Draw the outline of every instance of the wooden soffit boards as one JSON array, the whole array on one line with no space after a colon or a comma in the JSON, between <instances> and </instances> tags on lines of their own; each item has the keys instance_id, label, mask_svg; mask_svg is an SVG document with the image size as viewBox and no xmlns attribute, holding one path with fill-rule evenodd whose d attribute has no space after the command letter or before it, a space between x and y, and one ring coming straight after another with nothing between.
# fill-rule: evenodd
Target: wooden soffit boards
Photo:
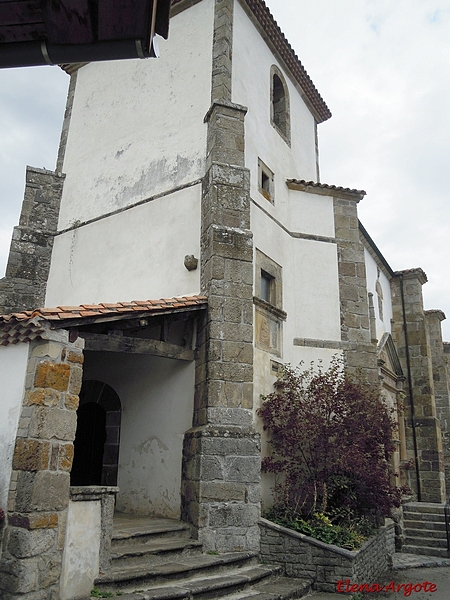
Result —
<instances>
[{"instance_id":1,"label":"wooden soffit boards","mask_svg":"<svg viewBox=\"0 0 450 600\"><path fill-rule=\"evenodd\" d=\"M154 56L153 37L156 32L167 40L169 28L170 0L77 0L0 0L0 67L11 67L110 60L132 58L143 58Z\"/></svg>"}]
</instances>

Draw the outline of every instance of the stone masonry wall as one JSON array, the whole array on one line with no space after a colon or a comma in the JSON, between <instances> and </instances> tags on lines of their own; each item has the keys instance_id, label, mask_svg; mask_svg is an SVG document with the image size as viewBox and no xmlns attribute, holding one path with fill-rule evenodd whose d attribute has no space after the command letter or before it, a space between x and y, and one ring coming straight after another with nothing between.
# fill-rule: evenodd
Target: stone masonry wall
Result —
<instances>
[{"instance_id":1,"label":"stone masonry wall","mask_svg":"<svg viewBox=\"0 0 450 600\"><path fill-rule=\"evenodd\" d=\"M281 566L285 577L307 577L314 580L315 589L331 592L336 592L337 581L346 580L359 584L375 582L392 567L392 556L395 551L395 540L394 523L388 519L386 525L380 529L378 533L367 541L359 551L350 551L330 545L262 519L260 523L261 533L261 560L270 564L276 564Z\"/></svg>"},{"instance_id":2,"label":"stone masonry wall","mask_svg":"<svg viewBox=\"0 0 450 600\"><path fill-rule=\"evenodd\" d=\"M393 323L392 334L396 344L401 365L406 377L405 388L406 396L404 404L405 408L405 429L407 458L414 460L415 453L414 444L414 433L417 446L417 465L419 472L420 492L420 501L441 503L445 501L445 488L444 463L441 428L436 413L435 390L431 356L430 341L423 306L422 286L428 279L421 268L396 272L391 282L393 310ZM418 495L416 471L412 469L411 485L414 493ZM404 325L404 317L406 321L406 331Z\"/></svg>"},{"instance_id":3,"label":"stone masonry wall","mask_svg":"<svg viewBox=\"0 0 450 600\"><path fill-rule=\"evenodd\" d=\"M32 309L44 305L45 293L49 270L53 243L53 236L57 228L60 201L64 180L64 175L46 170L27 167L26 176L26 185L19 225L14 228L5 278L0 280L0 314Z\"/></svg>"},{"instance_id":4,"label":"stone masonry wall","mask_svg":"<svg viewBox=\"0 0 450 600\"><path fill-rule=\"evenodd\" d=\"M201 292L208 296L208 314L198 333L198 346L194 416L194 428L185 434L182 485L182 518L188 521L207 551L259 550L260 472L260 451L259 438L252 426L253 363L253 243L250 222L249 171L245 167L244 142L244 120L247 108L231 103L231 65L233 0L216 0L215 9L212 78L212 105L205 118L208 127L206 173L203 181L201 247Z\"/></svg>"},{"instance_id":5,"label":"stone masonry wall","mask_svg":"<svg viewBox=\"0 0 450 600\"><path fill-rule=\"evenodd\" d=\"M360 238L357 210L357 204L362 197L361 192L334 197L335 236L337 241L339 288L341 316L341 341L347 344L345 355L349 368L361 368L372 383L378 384L378 373L376 349L376 344L372 343L364 252L364 248Z\"/></svg>"},{"instance_id":6,"label":"stone masonry wall","mask_svg":"<svg viewBox=\"0 0 450 600\"><path fill-rule=\"evenodd\" d=\"M444 457L445 475L446 489L450 490L450 381L442 337L441 323L445 318L445 314L439 310L426 310L424 314L429 337L435 396L436 412L436 416L439 422L442 436L442 442Z\"/></svg>"},{"instance_id":7,"label":"stone masonry wall","mask_svg":"<svg viewBox=\"0 0 450 600\"><path fill-rule=\"evenodd\" d=\"M73 457L73 444L76 428L76 410L78 406L78 395L82 382L83 343L81 339L70 344L67 331L48 332L52 340L31 342L23 403L14 452L7 511L7 522L3 542L3 551L0 563L0 597L4 600L20 599L33 600L58 600L67 511L69 500L70 473Z\"/></svg>"}]
</instances>

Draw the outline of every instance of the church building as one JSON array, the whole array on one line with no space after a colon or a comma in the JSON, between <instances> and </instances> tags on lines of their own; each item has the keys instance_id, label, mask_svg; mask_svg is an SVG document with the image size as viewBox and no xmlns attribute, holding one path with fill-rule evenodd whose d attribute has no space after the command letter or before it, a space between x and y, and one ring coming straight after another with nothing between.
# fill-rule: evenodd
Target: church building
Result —
<instances>
[{"instance_id":1,"label":"church building","mask_svg":"<svg viewBox=\"0 0 450 600\"><path fill-rule=\"evenodd\" d=\"M422 286L428 279L420 267L394 272L358 219L358 206L366 192L319 181L318 126L332 114L262 0L172 0L169 39L160 41L160 59L62 64L71 79L56 170L28 168L22 214L13 234L6 275L0 282L0 451L0 507L5 511L0 559L0 594L4 599L73 600L90 590L100 573L109 571L113 513L182 521L205 553L259 553L261 506L269 506L271 480L261 475L260 462L267 445L257 413L263 395L270 393L280 365L322 360L326 366L335 354L342 354L350 368L361 368L395 410L399 425L394 464L401 485L410 486L414 500L442 505L450 487L450 441L449 366L450 346L441 339L441 310L423 310Z\"/></svg>"}]
</instances>

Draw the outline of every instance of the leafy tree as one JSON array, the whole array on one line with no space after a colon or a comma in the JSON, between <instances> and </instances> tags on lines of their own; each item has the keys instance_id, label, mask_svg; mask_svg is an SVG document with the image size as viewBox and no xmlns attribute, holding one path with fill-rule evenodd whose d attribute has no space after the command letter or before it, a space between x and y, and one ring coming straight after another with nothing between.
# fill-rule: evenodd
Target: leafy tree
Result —
<instances>
[{"instance_id":1,"label":"leafy tree","mask_svg":"<svg viewBox=\"0 0 450 600\"><path fill-rule=\"evenodd\" d=\"M258 411L264 422L264 428L271 432L272 455L263 459L262 469L278 475L274 491L275 507L291 515L300 515L307 519L318 513L331 516L332 521L340 523L370 515L388 515L392 507L400 505L401 490L391 483L388 462L394 449L393 432L396 424L380 396L378 388L368 383L360 373L351 373L345 368L341 359L335 357L327 371L316 367L301 371L288 365L284 366L275 385L275 391L263 398L263 405Z\"/></svg>"}]
</instances>

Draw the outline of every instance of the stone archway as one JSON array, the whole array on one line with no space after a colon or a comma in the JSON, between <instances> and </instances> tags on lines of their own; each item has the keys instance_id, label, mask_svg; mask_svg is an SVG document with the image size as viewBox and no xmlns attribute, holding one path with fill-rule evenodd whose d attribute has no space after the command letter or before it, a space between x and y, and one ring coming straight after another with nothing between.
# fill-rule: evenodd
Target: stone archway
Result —
<instances>
[{"instance_id":1,"label":"stone archway","mask_svg":"<svg viewBox=\"0 0 450 600\"><path fill-rule=\"evenodd\" d=\"M99 380L84 381L80 393L80 403L77 413L77 429L74 444L74 457L71 475L71 485L76 486L96 485L111 486L117 485L121 413L121 405L120 398L111 386Z\"/></svg>"}]
</instances>

